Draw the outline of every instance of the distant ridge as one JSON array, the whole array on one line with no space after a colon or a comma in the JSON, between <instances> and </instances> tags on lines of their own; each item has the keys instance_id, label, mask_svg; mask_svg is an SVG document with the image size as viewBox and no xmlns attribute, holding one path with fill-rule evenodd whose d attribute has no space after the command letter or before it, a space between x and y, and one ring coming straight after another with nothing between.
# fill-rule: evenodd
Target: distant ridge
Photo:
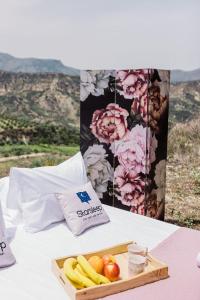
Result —
<instances>
[{"instance_id":1,"label":"distant ridge","mask_svg":"<svg viewBox=\"0 0 200 300\"><path fill-rule=\"evenodd\" d=\"M72 67L65 66L60 60L52 59L25 58L18 58L13 56L9 54L0 52L0 70L9 72L13 72L18 73L18 72L25 73L60 73L71 76L79 76L81 71ZM171 71L171 83L182 82L193 81L200 80L200 67L198 69L187 71L176 69Z\"/></svg>"},{"instance_id":2,"label":"distant ridge","mask_svg":"<svg viewBox=\"0 0 200 300\"><path fill-rule=\"evenodd\" d=\"M190 71L176 70L172 70L171 73L171 81L174 82L184 82L191 81L200 80L200 68Z\"/></svg>"},{"instance_id":3,"label":"distant ridge","mask_svg":"<svg viewBox=\"0 0 200 300\"><path fill-rule=\"evenodd\" d=\"M65 74L71 76L79 76L79 70L76 69L71 67L65 66L60 60L50 59L27 58L17 58L9 54L0 52L0 70L4 71L13 72L34 73L60 73Z\"/></svg>"}]
</instances>

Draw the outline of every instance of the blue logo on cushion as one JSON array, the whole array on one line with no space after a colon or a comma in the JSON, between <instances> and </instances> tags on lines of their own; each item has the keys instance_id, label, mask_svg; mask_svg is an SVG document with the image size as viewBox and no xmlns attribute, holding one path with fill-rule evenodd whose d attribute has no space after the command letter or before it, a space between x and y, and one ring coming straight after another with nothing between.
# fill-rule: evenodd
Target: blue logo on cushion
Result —
<instances>
[{"instance_id":1,"label":"blue logo on cushion","mask_svg":"<svg viewBox=\"0 0 200 300\"><path fill-rule=\"evenodd\" d=\"M79 198L83 204L84 202L85 204L85 202L89 204L89 201L91 201L91 199L89 195L86 191L82 191L84 192L80 192L76 193Z\"/></svg>"}]
</instances>

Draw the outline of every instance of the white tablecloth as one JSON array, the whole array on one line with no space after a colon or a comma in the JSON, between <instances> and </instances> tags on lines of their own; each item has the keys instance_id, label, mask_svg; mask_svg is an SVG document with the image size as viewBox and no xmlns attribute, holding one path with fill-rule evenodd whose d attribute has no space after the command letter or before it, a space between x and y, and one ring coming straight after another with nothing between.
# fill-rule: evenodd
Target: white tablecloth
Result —
<instances>
[{"instance_id":1,"label":"white tablecloth","mask_svg":"<svg viewBox=\"0 0 200 300\"><path fill-rule=\"evenodd\" d=\"M65 256L71 254L81 253L96 250L131 240L133 240L140 244L144 245L151 249L158 245L162 241L179 228L176 226L131 213L108 206L104 206L112 222L89 230L79 237L74 237L64 222L53 225L46 230L35 234L28 234L19 226L11 243L12 250L17 260L17 264L9 268L0 270L0 298L3 300L58 300L65 300L69 299L64 290L60 285L56 278L51 271L51 260L55 258Z\"/></svg>"}]
</instances>

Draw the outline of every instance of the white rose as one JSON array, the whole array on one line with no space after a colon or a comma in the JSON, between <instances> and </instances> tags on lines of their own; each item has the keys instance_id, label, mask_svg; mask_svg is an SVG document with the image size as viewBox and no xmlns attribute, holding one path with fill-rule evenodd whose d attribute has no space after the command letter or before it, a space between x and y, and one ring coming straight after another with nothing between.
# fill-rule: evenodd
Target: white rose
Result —
<instances>
[{"instance_id":1,"label":"white rose","mask_svg":"<svg viewBox=\"0 0 200 300\"><path fill-rule=\"evenodd\" d=\"M102 196L103 198L103 193L107 192L108 185L108 181L112 181L113 177L113 170L110 164L106 158L107 156L106 152L102 145L94 145L89 147L83 156L87 172L87 174L91 182L93 187L101 200Z\"/></svg>"},{"instance_id":2,"label":"white rose","mask_svg":"<svg viewBox=\"0 0 200 300\"><path fill-rule=\"evenodd\" d=\"M114 73L111 71L107 71L103 70L101 71L81 71L81 75L80 76L81 80L80 85L80 97L81 101L85 101L87 97L88 97L90 93L95 96L99 96L104 94L104 89L108 87L109 77Z\"/></svg>"}]
</instances>

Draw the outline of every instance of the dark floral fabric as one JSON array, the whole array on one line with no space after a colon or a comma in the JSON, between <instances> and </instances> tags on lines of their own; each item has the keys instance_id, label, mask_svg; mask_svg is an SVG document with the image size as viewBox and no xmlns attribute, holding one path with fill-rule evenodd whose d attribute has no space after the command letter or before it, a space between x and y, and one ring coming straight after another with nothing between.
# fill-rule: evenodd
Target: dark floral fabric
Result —
<instances>
[{"instance_id":1,"label":"dark floral fabric","mask_svg":"<svg viewBox=\"0 0 200 300\"><path fill-rule=\"evenodd\" d=\"M155 218L160 219L164 219L165 188L167 145L168 117L169 93L169 71L158 70L154 69L141 69L137 70L109 70L81 71L80 95L81 105L80 113L81 121L81 131L80 144L88 175L99 197L103 203Z\"/></svg>"}]
</instances>

